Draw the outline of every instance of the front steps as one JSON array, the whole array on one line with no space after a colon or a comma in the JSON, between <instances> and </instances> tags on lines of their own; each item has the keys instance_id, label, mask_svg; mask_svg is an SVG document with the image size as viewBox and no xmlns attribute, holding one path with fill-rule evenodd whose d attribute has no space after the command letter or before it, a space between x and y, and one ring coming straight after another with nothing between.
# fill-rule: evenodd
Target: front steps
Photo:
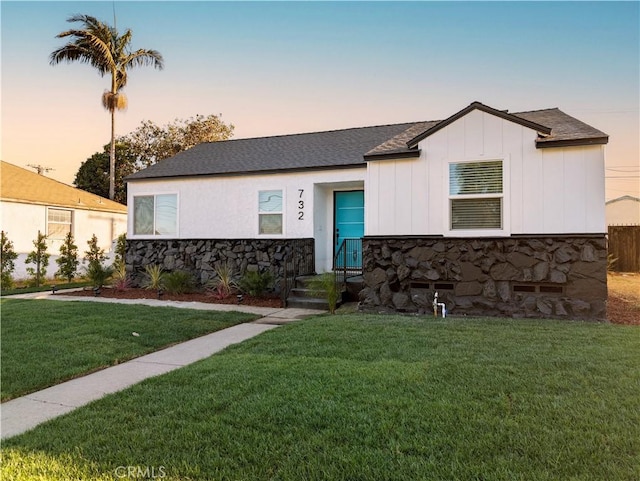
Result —
<instances>
[{"instance_id":1,"label":"front steps","mask_svg":"<svg viewBox=\"0 0 640 481\"><path fill-rule=\"evenodd\" d=\"M317 276L310 275L308 276L302 276L296 279L296 285L291 291L287 299L286 306L290 307L308 309L325 310L329 309L328 303L324 294L315 294L309 287L309 282ZM341 297L338 301L336 307L339 307L343 302L350 301L357 301L359 292L364 286L362 276L355 276L347 279L347 289L343 291Z\"/></svg>"},{"instance_id":2,"label":"front steps","mask_svg":"<svg viewBox=\"0 0 640 481\"><path fill-rule=\"evenodd\" d=\"M302 276L297 278L295 286L290 292L286 302L287 307L320 310L329 310L329 305L324 295L315 295L313 291L309 288L309 282L317 276L309 275L311 276ZM336 307L340 305L341 301L339 299Z\"/></svg>"}]
</instances>

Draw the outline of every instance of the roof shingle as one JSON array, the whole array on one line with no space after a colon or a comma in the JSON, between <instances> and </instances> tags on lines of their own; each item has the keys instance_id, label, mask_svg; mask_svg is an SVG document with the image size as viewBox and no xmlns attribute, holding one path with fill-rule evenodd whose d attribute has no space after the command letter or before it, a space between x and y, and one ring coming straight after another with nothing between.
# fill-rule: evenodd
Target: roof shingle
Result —
<instances>
[{"instance_id":1,"label":"roof shingle","mask_svg":"<svg viewBox=\"0 0 640 481\"><path fill-rule=\"evenodd\" d=\"M538 148L566 145L584 145L606 143L609 138L606 134L568 115L556 108L511 114L474 102L469 106L445 120L428 121L269 137L232 140L200 144L171 158L167 159L129 176L127 180L209 175L244 175L308 169L330 169L366 166L366 161L391 156L418 156L417 142L468 112L477 108L537 130L540 134L537 143Z\"/></svg>"},{"instance_id":2,"label":"roof shingle","mask_svg":"<svg viewBox=\"0 0 640 481\"><path fill-rule=\"evenodd\" d=\"M27 203L69 208L121 213L127 213L126 206L91 193L75 188L42 175L40 175L4 161L2 160L0 174L1 179L0 188L0 197L4 201Z\"/></svg>"}]
</instances>

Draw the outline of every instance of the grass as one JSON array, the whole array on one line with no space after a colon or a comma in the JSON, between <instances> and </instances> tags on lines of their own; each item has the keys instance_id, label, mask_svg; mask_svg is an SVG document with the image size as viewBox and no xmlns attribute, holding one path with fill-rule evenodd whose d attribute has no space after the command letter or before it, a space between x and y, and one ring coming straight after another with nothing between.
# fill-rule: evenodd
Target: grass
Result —
<instances>
[{"instance_id":1,"label":"grass","mask_svg":"<svg viewBox=\"0 0 640 481\"><path fill-rule=\"evenodd\" d=\"M69 289L89 286L92 284L88 281L76 281L69 283L64 280L47 280L40 287L30 286L23 282L20 286L10 289L2 290L0 294L2 297L20 294L25 294L38 292L51 291L53 286L55 286L59 289Z\"/></svg>"},{"instance_id":2,"label":"grass","mask_svg":"<svg viewBox=\"0 0 640 481\"><path fill-rule=\"evenodd\" d=\"M218 312L130 305L36 300L3 299L0 304L2 308L1 395L2 401L44 388L87 372L113 365L178 342L183 341L240 323L255 319L254 315L229 312Z\"/></svg>"},{"instance_id":3,"label":"grass","mask_svg":"<svg viewBox=\"0 0 640 481\"><path fill-rule=\"evenodd\" d=\"M311 319L279 328L188 367L154 378L3 442L2 479L120 479L123 467L160 474L167 480L492 480L636 480L640 478L640 409L638 404L640 335L637 327L577 322L411 318L352 314Z\"/></svg>"}]
</instances>

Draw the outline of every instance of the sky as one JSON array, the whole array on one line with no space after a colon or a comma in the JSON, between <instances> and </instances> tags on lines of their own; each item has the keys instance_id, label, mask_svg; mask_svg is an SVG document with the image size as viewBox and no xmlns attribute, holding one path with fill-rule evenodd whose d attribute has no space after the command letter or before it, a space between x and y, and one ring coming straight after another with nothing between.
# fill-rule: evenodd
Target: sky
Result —
<instances>
[{"instance_id":1,"label":"sky","mask_svg":"<svg viewBox=\"0 0 640 481\"><path fill-rule=\"evenodd\" d=\"M139 1L15 2L2 0L0 7L1 39L1 159L20 166L31 164L52 168L48 175L70 185L81 163L104 147L110 140L110 117L101 104L101 94L111 83L85 64L49 65L49 54L65 43L55 35L73 26L65 21L71 14L88 14L113 25L121 31L129 28L133 31L132 47L158 50L164 57L165 67L161 72L148 66L131 70L125 91L130 102L126 112L116 114L116 135L126 135L148 119L162 126L176 119L215 114L235 126L234 139L448 118L474 101L515 112L557 107L610 135L606 151L606 198L611 199L626 195L640 196L640 2L287 2Z\"/></svg>"}]
</instances>

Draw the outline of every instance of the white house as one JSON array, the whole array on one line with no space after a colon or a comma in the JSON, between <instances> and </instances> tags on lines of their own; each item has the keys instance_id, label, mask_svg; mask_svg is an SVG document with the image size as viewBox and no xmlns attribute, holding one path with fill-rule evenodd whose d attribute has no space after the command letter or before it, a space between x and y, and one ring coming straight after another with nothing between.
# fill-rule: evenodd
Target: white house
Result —
<instances>
[{"instance_id":1,"label":"white house","mask_svg":"<svg viewBox=\"0 0 640 481\"><path fill-rule=\"evenodd\" d=\"M1 181L0 203L1 215L1 228L13 244L15 251L19 256L15 263L16 269L13 274L14 278L18 279L27 277L24 261L26 255L34 249L33 243L39 231L47 236L47 252L51 255L46 275L52 277L59 267L54 263L67 232L72 232L81 257L88 248L87 241L95 234L101 248L108 252L112 251L112 243L121 234L126 232L127 218L126 206L73 187L6 162L2 161L0 173Z\"/></svg>"},{"instance_id":2,"label":"white house","mask_svg":"<svg viewBox=\"0 0 640 481\"><path fill-rule=\"evenodd\" d=\"M263 265L282 275L284 259L302 249L305 255L311 255L317 272L340 268L344 263L363 268L365 286L360 296L363 309L414 312L429 311L436 290L454 313L604 318L606 294L606 258L604 196L604 148L609 136L555 108L514 114L475 102L445 120L419 122L201 144L128 177L128 262L135 273L148 263L162 263L168 268L187 268L206 280L215 262L232 260L241 269Z\"/></svg>"},{"instance_id":3,"label":"white house","mask_svg":"<svg viewBox=\"0 0 640 481\"><path fill-rule=\"evenodd\" d=\"M606 214L606 222L608 226L635 225L640 225L640 198L627 195L607 201L605 206Z\"/></svg>"}]
</instances>

